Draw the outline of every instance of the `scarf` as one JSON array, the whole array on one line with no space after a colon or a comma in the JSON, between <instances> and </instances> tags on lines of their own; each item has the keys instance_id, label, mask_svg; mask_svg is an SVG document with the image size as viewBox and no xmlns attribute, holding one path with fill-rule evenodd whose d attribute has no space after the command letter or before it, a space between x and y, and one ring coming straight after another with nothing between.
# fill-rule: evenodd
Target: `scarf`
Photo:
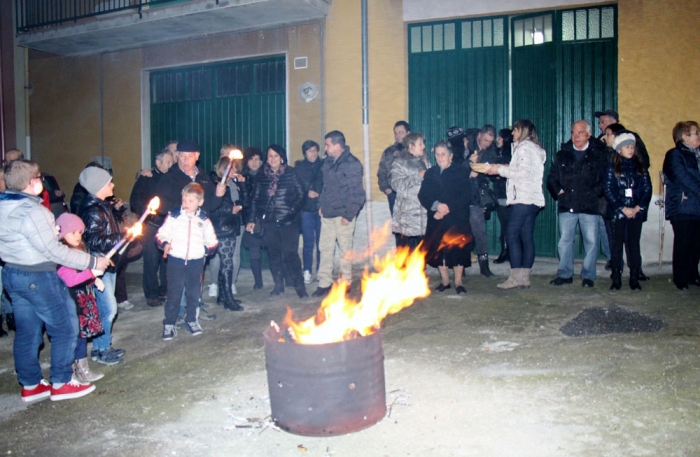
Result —
<instances>
[{"instance_id":1,"label":"scarf","mask_svg":"<svg viewBox=\"0 0 700 457\"><path fill-rule=\"evenodd\" d=\"M271 179L270 184L267 191L269 196L271 197L275 196L277 190L279 178L285 172L286 166L283 164L281 164L277 172L273 172L269 164L265 164L264 170L264 174Z\"/></svg>"}]
</instances>

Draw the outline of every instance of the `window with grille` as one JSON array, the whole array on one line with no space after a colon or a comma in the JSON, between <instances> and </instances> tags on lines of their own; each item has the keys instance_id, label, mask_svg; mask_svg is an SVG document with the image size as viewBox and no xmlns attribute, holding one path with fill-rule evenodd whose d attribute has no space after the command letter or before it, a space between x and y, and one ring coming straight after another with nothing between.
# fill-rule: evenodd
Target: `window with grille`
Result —
<instances>
[{"instance_id":1,"label":"window with grille","mask_svg":"<svg viewBox=\"0 0 700 457\"><path fill-rule=\"evenodd\" d=\"M513 21L513 46L517 47L535 45L553 41L553 14L546 14L544 15L524 18Z\"/></svg>"},{"instance_id":2,"label":"window with grille","mask_svg":"<svg viewBox=\"0 0 700 457\"><path fill-rule=\"evenodd\" d=\"M505 46L507 42L504 17L495 18L445 22L433 24L423 24L410 26L409 32L410 38L410 53L421 53L439 51L450 51L458 48L465 49Z\"/></svg>"},{"instance_id":3,"label":"window with grille","mask_svg":"<svg viewBox=\"0 0 700 457\"><path fill-rule=\"evenodd\" d=\"M590 8L567 11L562 12L561 23L562 41L577 41L603 39L615 37L615 7L599 7L597 8Z\"/></svg>"}]
</instances>

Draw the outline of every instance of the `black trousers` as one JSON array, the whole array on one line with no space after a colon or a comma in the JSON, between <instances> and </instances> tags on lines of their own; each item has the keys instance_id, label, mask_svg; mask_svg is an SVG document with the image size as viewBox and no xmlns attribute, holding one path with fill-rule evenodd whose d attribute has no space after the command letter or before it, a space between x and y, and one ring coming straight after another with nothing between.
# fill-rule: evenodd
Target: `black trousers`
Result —
<instances>
[{"instance_id":1,"label":"black trousers","mask_svg":"<svg viewBox=\"0 0 700 457\"><path fill-rule=\"evenodd\" d=\"M167 265L168 286L167 299L165 306L165 314L164 325L175 325L180 307L180 303L184 289L186 300L186 311L185 322L195 322L197 317L196 313L201 298L202 282L204 267L204 258L185 261L169 255Z\"/></svg>"},{"instance_id":2,"label":"black trousers","mask_svg":"<svg viewBox=\"0 0 700 457\"><path fill-rule=\"evenodd\" d=\"M284 270L285 265L292 280L295 288L299 288L304 287L303 281L301 261L299 257L298 252L300 229L298 223L293 223L288 225L280 226L274 223L264 223L264 234L263 239L268 252L270 267L275 284L277 285L284 280L285 275Z\"/></svg>"},{"instance_id":3,"label":"black trousers","mask_svg":"<svg viewBox=\"0 0 700 457\"><path fill-rule=\"evenodd\" d=\"M673 269L673 280L676 285L686 285L690 282L700 278L698 271L698 265L700 258L700 220L676 220L672 219L671 223L674 232L673 253L672 267Z\"/></svg>"},{"instance_id":4,"label":"black trousers","mask_svg":"<svg viewBox=\"0 0 700 457\"><path fill-rule=\"evenodd\" d=\"M612 270L622 271L623 267L623 249L625 249L627 254L627 264L629 268L639 270L641 266L640 239L643 221L641 218L631 219L620 219L616 218L612 220L612 227L613 237L611 249Z\"/></svg>"},{"instance_id":5,"label":"black trousers","mask_svg":"<svg viewBox=\"0 0 700 457\"><path fill-rule=\"evenodd\" d=\"M146 299L157 299L161 296L165 296L167 292L166 259L163 258L163 252L157 246L155 240L155 235L158 228L148 223L144 224L143 247L143 286L144 294Z\"/></svg>"}]
</instances>

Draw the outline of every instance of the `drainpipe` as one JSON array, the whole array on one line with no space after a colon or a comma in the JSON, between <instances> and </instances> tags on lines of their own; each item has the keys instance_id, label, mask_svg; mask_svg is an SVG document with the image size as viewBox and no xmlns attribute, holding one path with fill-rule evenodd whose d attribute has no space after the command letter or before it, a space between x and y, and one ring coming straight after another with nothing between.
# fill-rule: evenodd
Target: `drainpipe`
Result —
<instances>
[{"instance_id":1,"label":"drainpipe","mask_svg":"<svg viewBox=\"0 0 700 457\"><path fill-rule=\"evenodd\" d=\"M320 121L321 130L320 138L323 139L325 135L325 63L325 57L324 59L325 49L324 43L325 35L325 18L319 20L319 30L320 52L320 91L319 89L320 97ZM318 151L321 153L324 151Z\"/></svg>"},{"instance_id":2,"label":"drainpipe","mask_svg":"<svg viewBox=\"0 0 700 457\"><path fill-rule=\"evenodd\" d=\"M30 115L30 96L31 86L29 76L29 48L24 48L24 78L25 88L24 93L25 115L25 157L31 160L32 155L31 152L31 138Z\"/></svg>"},{"instance_id":3,"label":"drainpipe","mask_svg":"<svg viewBox=\"0 0 700 457\"><path fill-rule=\"evenodd\" d=\"M103 59L104 53L100 53L99 58L99 109L100 131L100 147L101 153L102 163L104 163L104 92L103 69Z\"/></svg>"},{"instance_id":4,"label":"drainpipe","mask_svg":"<svg viewBox=\"0 0 700 457\"><path fill-rule=\"evenodd\" d=\"M368 37L367 0L362 0L361 4L362 30L362 90L363 134L364 162L364 176L366 200L365 208L366 214L368 249L368 262L373 256L374 252L372 240L371 236L373 227L372 218L371 186L370 173L370 154L369 131L369 111L368 88Z\"/></svg>"}]
</instances>

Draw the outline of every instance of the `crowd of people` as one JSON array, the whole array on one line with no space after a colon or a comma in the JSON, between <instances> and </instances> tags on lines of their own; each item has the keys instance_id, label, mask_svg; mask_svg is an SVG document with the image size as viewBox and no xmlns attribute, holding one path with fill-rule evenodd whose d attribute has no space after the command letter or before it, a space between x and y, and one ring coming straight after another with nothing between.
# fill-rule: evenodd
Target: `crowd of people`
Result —
<instances>
[{"instance_id":1,"label":"crowd of people","mask_svg":"<svg viewBox=\"0 0 700 457\"><path fill-rule=\"evenodd\" d=\"M182 326L193 336L202 334L204 276L209 267L209 295L229 311L243 311L244 305L235 297L241 244L248 250L255 290L263 289L262 254L266 250L273 282L271 296L283 295L287 286L303 299L315 273L318 285L312 296L325 298L334 283L352 282L351 253L356 220L365 202L362 165L347 145L343 133L335 129L324 136L324 158L317 143L309 139L301 145L304 158L291 167L283 146L249 147L236 159L233 144L225 144L211 173L199 169L200 147L194 140L171 141L155 157L155 167L139 172L130 197L131 220L125 213L126 205L114 196L111 165L103 156L82 170L71 199L71 210L55 218L38 164L23 158L20 151L8 151L0 182L0 257L2 261L3 319L15 333L14 354L22 401L75 399L90 393L103 374L88 365L88 341L92 341L90 359L106 365L122 363L126 350L112 347L112 328L118 311L130 309L123 282L125 267L137 255L143 255L143 289L148 307L164 306L162 340L172 340ZM640 239L652 195L648 153L639 135L623 127L615 110L597 112L601 136L593 138L591 125L583 119L572 124L571 137L555 155L545 178L546 154L532 120L520 119L509 129L452 127L426 154L426 138L401 120L394 125L394 143L383 152L377 174L380 190L387 196L397 248L424 251L427 264L439 270L440 280L433 290L467 293L463 272L476 260L484 277L493 277L489 264L486 222L494 211L499 219L501 251L495 263L510 262L510 274L498 289L528 289L535 256L535 220L545 204L544 187L557 203L559 234L559 267L551 285L560 286L574 282L574 232L580 227L585 251L581 274L582 287L595 287L599 240L611 271L611 291L622 288L623 251L626 255L631 290L640 290L643 279ZM696 234L700 226L700 134L696 121L679 122L673 129L674 147L665 155L666 215L674 229L673 280L679 291L699 285L700 242ZM45 330L51 341L50 383L43 378L37 355ZM122 245L126 227L142 214L146 219L140 242ZM161 202L154 215L147 207L156 196ZM336 248L340 263L337 275L333 275ZM299 237L304 245L299 257Z\"/></svg>"}]
</instances>

